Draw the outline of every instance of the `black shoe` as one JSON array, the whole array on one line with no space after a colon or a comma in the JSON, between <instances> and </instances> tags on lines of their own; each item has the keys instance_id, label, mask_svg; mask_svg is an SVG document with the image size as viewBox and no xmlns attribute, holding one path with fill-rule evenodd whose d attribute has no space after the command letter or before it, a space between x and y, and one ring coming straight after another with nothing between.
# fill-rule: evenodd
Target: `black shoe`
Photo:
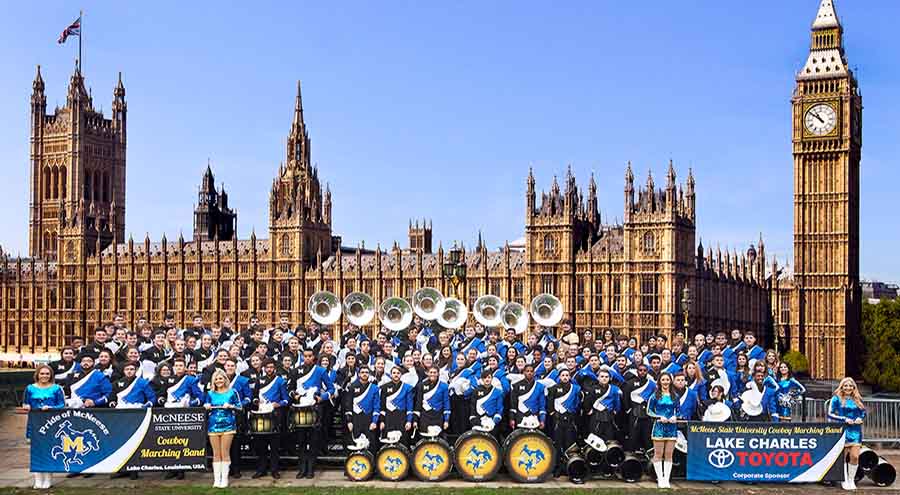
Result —
<instances>
[{"instance_id":1,"label":"black shoe","mask_svg":"<svg viewBox=\"0 0 900 495\"><path fill-rule=\"evenodd\" d=\"M581 485L584 484L584 480L580 478L573 478L572 477L571 482L577 485Z\"/></svg>"},{"instance_id":2,"label":"black shoe","mask_svg":"<svg viewBox=\"0 0 900 495\"><path fill-rule=\"evenodd\" d=\"M257 479L262 477L265 476L266 472L264 471L257 471L250 477L253 479Z\"/></svg>"},{"instance_id":3,"label":"black shoe","mask_svg":"<svg viewBox=\"0 0 900 495\"><path fill-rule=\"evenodd\" d=\"M178 480L184 480L185 478L185 474L183 471L179 471L178 473L177 471L176 478Z\"/></svg>"},{"instance_id":4,"label":"black shoe","mask_svg":"<svg viewBox=\"0 0 900 495\"><path fill-rule=\"evenodd\" d=\"M139 478L138 474L137 472L133 472L129 474L129 479L132 480L138 480Z\"/></svg>"},{"instance_id":5,"label":"black shoe","mask_svg":"<svg viewBox=\"0 0 900 495\"><path fill-rule=\"evenodd\" d=\"M299 469L296 475L296 479L299 479L304 478L306 473L305 472L302 468L300 469Z\"/></svg>"},{"instance_id":6,"label":"black shoe","mask_svg":"<svg viewBox=\"0 0 900 495\"><path fill-rule=\"evenodd\" d=\"M307 463L306 478L309 479L313 479L315 475L313 465L311 461Z\"/></svg>"},{"instance_id":7,"label":"black shoe","mask_svg":"<svg viewBox=\"0 0 900 495\"><path fill-rule=\"evenodd\" d=\"M173 471L169 471L164 475L164 479L167 480L175 479L178 474L177 472Z\"/></svg>"},{"instance_id":8,"label":"black shoe","mask_svg":"<svg viewBox=\"0 0 900 495\"><path fill-rule=\"evenodd\" d=\"M70 479L78 477L81 474L79 473L71 473L66 476L66 478Z\"/></svg>"},{"instance_id":9,"label":"black shoe","mask_svg":"<svg viewBox=\"0 0 900 495\"><path fill-rule=\"evenodd\" d=\"M93 474L85 474L82 476L86 479L92 478L95 475Z\"/></svg>"},{"instance_id":10,"label":"black shoe","mask_svg":"<svg viewBox=\"0 0 900 495\"><path fill-rule=\"evenodd\" d=\"M277 471L273 471L271 474L272 478L275 479L280 479L281 477L280 473Z\"/></svg>"},{"instance_id":11,"label":"black shoe","mask_svg":"<svg viewBox=\"0 0 900 495\"><path fill-rule=\"evenodd\" d=\"M242 476L241 471L238 469L232 469L230 475L230 477L236 479L240 479Z\"/></svg>"}]
</instances>

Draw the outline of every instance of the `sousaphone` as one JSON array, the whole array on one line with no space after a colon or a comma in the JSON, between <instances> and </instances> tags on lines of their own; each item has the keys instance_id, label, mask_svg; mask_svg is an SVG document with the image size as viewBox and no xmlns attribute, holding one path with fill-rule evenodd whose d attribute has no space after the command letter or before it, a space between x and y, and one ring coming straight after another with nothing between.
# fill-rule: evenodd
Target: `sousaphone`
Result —
<instances>
[{"instance_id":1,"label":"sousaphone","mask_svg":"<svg viewBox=\"0 0 900 495\"><path fill-rule=\"evenodd\" d=\"M369 323L375 315L376 311L376 306L374 300L367 294L360 292L352 292L345 297L343 303L343 311L350 323L358 327L361 327Z\"/></svg>"},{"instance_id":2,"label":"sousaphone","mask_svg":"<svg viewBox=\"0 0 900 495\"><path fill-rule=\"evenodd\" d=\"M450 329L455 329L461 327L467 321L468 311L464 303L458 299L454 298L448 298L444 300L444 306L442 312L437 316L437 321L443 328Z\"/></svg>"},{"instance_id":3,"label":"sousaphone","mask_svg":"<svg viewBox=\"0 0 900 495\"><path fill-rule=\"evenodd\" d=\"M516 334L522 334L528 326L529 321L529 317L528 313L523 305L516 302L510 302L503 306L500 312L503 326L507 329L514 329Z\"/></svg>"},{"instance_id":4,"label":"sousaphone","mask_svg":"<svg viewBox=\"0 0 900 495\"><path fill-rule=\"evenodd\" d=\"M404 330L408 328L413 319L413 309L409 302L402 298L396 297L391 297L384 300L381 304L379 310L379 318L383 326L393 332Z\"/></svg>"},{"instance_id":5,"label":"sousaphone","mask_svg":"<svg viewBox=\"0 0 900 495\"><path fill-rule=\"evenodd\" d=\"M445 303L445 299L439 290L432 287L425 287L416 291L412 299L412 303L415 314L427 321L435 321L443 312Z\"/></svg>"},{"instance_id":6,"label":"sousaphone","mask_svg":"<svg viewBox=\"0 0 900 495\"><path fill-rule=\"evenodd\" d=\"M534 297L530 305L530 310L532 317L541 327L554 327L559 324L563 317L563 309L561 301L556 297L551 294L543 293Z\"/></svg>"},{"instance_id":7,"label":"sousaphone","mask_svg":"<svg viewBox=\"0 0 900 495\"><path fill-rule=\"evenodd\" d=\"M308 311L314 321L322 325L331 325L335 323L340 319L341 313L341 302L339 298L331 292L323 290L315 293L310 298L308 302Z\"/></svg>"},{"instance_id":8,"label":"sousaphone","mask_svg":"<svg viewBox=\"0 0 900 495\"><path fill-rule=\"evenodd\" d=\"M501 325L502 321L501 310L504 305L503 301L497 296L488 294L479 297L476 301L473 308L473 313L476 320L485 327L496 327Z\"/></svg>"}]
</instances>

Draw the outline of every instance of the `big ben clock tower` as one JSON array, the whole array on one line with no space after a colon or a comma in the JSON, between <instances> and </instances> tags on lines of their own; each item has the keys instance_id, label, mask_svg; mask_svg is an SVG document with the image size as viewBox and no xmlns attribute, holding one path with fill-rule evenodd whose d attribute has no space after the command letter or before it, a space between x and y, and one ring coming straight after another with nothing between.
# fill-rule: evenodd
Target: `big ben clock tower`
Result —
<instances>
[{"instance_id":1,"label":"big ben clock tower","mask_svg":"<svg viewBox=\"0 0 900 495\"><path fill-rule=\"evenodd\" d=\"M801 350L809 358L811 375L816 378L839 378L856 372L857 357L860 351L861 292L859 282L859 179L861 136L862 102L856 78L848 66L843 44L843 28L835 10L835 0L822 0L812 26L811 47L807 61L798 74L792 101L794 176L794 294L792 306L792 348Z\"/></svg>"}]
</instances>

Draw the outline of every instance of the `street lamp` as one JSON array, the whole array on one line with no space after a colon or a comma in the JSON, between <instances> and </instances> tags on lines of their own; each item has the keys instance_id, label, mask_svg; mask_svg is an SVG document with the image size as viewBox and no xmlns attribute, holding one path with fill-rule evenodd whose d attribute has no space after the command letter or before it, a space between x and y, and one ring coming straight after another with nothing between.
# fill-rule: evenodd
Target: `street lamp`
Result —
<instances>
[{"instance_id":1,"label":"street lamp","mask_svg":"<svg viewBox=\"0 0 900 495\"><path fill-rule=\"evenodd\" d=\"M462 257L462 250L454 241L454 246L449 252L448 260L443 263L443 275L452 285L454 289L454 296L459 300L458 286L466 279L466 266L465 262L461 261Z\"/></svg>"},{"instance_id":2,"label":"street lamp","mask_svg":"<svg viewBox=\"0 0 900 495\"><path fill-rule=\"evenodd\" d=\"M685 336L686 340L689 335L689 315L692 302L691 293L690 288L686 285L682 289L681 307L683 314L683 324Z\"/></svg>"}]
</instances>

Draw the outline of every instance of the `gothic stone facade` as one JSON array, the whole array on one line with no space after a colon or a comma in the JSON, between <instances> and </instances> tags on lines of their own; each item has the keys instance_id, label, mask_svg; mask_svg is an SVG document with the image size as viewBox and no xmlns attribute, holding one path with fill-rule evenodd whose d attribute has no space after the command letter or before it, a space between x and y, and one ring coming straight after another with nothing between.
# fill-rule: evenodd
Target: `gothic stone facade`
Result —
<instances>
[{"instance_id":1,"label":"gothic stone facade","mask_svg":"<svg viewBox=\"0 0 900 495\"><path fill-rule=\"evenodd\" d=\"M364 291L378 300L395 295L409 297L421 286L435 286L450 296L455 290L442 275L442 265L449 255L441 245L432 253L430 222L410 226L410 249L344 247L332 228L331 188L321 186L318 168L312 165L309 134L305 123L299 84L284 161L279 167L269 195L269 238L237 239L235 214L216 198L211 172L202 182L196 219L194 239L124 240L125 156L125 91L121 81L114 90L111 120L96 112L77 68L71 79L66 106L46 116L43 79L38 71L32 93L30 257L18 259L0 252L0 349L29 356L53 351L121 313L131 325L143 316L156 325L170 312L182 326L196 313L213 323L229 317L246 326L252 313L268 324L285 312L295 324L307 323L306 300L323 288L343 296L352 291ZM763 240L740 253L705 247L696 237L696 183L689 170L685 184L678 185L674 165L669 164L662 187L657 187L651 174L637 187L630 163L625 171L623 224L602 225L594 177L583 192L569 170L561 188L556 178L539 200L534 178L529 170L525 197L525 245L491 251L481 242L461 254L468 271L456 294L470 306L479 295L489 293L527 304L534 295L545 291L559 296L575 325L645 337L656 332L668 335L689 325L690 331L752 330L771 346L773 329L790 337L791 347L829 355L828 361L813 357L815 376L836 377L844 373L843 332L858 324L853 281L858 269L858 195L858 120L856 83L843 63L843 77L832 79L798 77L795 105L795 127L803 123L799 113L818 100L833 101L843 117L837 135L817 139L795 130L795 167L798 213L819 198L813 188L826 183L812 163L831 163L831 186L846 189L827 202L834 227L845 234L812 235L813 223L804 219L795 230L798 261L815 248L818 260L827 259L824 246L838 250L842 276L817 275L828 267L801 262L794 278L782 277L774 261L768 266ZM687 323L681 308L682 288L689 287L693 295ZM841 322L820 320L828 307ZM821 296L829 299L829 307L815 298Z\"/></svg>"}]
</instances>

